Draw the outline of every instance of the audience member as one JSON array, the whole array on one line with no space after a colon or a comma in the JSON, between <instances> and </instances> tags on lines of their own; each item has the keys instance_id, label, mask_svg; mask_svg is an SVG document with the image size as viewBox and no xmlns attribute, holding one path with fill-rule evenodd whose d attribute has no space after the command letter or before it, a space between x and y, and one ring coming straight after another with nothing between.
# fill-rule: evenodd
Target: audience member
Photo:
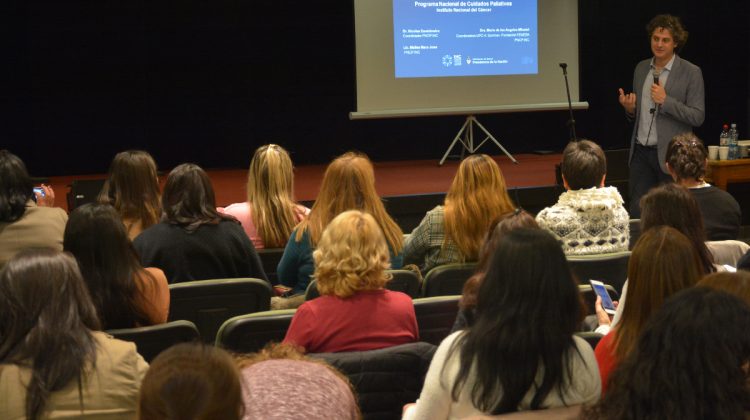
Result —
<instances>
[{"instance_id":1,"label":"audience member","mask_svg":"<svg viewBox=\"0 0 750 420\"><path fill-rule=\"evenodd\" d=\"M228 353L220 348L194 343L182 343L174 346L160 353L154 360L143 381L138 403L138 420L156 420L169 419L192 420L239 420L244 410L239 372L234 362Z\"/></svg>"},{"instance_id":2,"label":"audience member","mask_svg":"<svg viewBox=\"0 0 750 420\"><path fill-rule=\"evenodd\" d=\"M707 160L707 154L702 141L692 133L686 133L674 137L670 142L666 154L666 166L675 182L687 188L695 199L700 209L707 239L711 241L726 240L734 240L738 238L741 225L741 210L737 201L728 193L707 183L705 179Z\"/></svg>"},{"instance_id":3,"label":"audience member","mask_svg":"<svg viewBox=\"0 0 750 420\"><path fill-rule=\"evenodd\" d=\"M459 310L453 327L452 332L469 327L474 323L478 291L485 273L488 268L490 260L500 238L509 232L522 227L529 228L539 228L533 216L518 207L514 212L505 214L500 217L499 221L493 223L491 228L487 233L484 242L480 251L479 259L475 273L470 277L464 285L461 298L459 302Z\"/></svg>"},{"instance_id":4,"label":"audience member","mask_svg":"<svg viewBox=\"0 0 750 420\"><path fill-rule=\"evenodd\" d=\"M0 273L0 419L32 419L66 417L108 419L129 419L135 416L138 390L148 365L138 353L133 343L117 340L99 331L97 315L75 261L70 255L51 250L24 250L11 259Z\"/></svg>"},{"instance_id":5,"label":"audience member","mask_svg":"<svg viewBox=\"0 0 750 420\"><path fill-rule=\"evenodd\" d=\"M596 355L599 366L603 391L607 390L607 381L612 370L630 354L638 337L649 318L663 303L670 296L683 289L693 286L702 277L702 268L696 251L686 236L670 226L657 226L645 231L638 240L632 252L628 268L628 285L626 291L627 305L623 307L621 318L611 333L604 336L596 347ZM599 323L608 321L607 317ZM648 211L643 208L643 215Z\"/></svg>"},{"instance_id":6,"label":"audience member","mask_svg":"<svg viewBox=\"0 0 750 420\"><path fill-rule=\"evenodd\" d=\"M22 160L7 150L0 150L0 268L19 251L28 248L50 248L62 251L63 232L68 218L64 210L53 207L55 195L51 187L42 185L43 194L34 194L32 181Z\"/></svg>"},{"instance_id":7,"label":"audience member","mask_svg":"<svg viewBox=\"0 0 750 420\"><path fill-rule=\"evenodd\" d=\"M143 231L134 241L134 245L140 257L142 265L148 267L157 267L163 270L170 283L210 279L249 277L267 280L258 255L249 239L235 218L231 216L218 213L216 209L214 191L208 176L199 166L192 164L181 164L172 170L168 176L162 196L163 216L161 222Z\"/></svg>"},{"instance_id":8,"label":"audience member","mask_svg":"<svg viewBox=\"0 0 750 420\"><path fill-rule=\"evenodd\" d=\"M390 276L385 272L390 266L388 248L384 236L375 219L368 214L353 210L337 215L327 226L313 254L315 265L314 273L321 296L302 304L294 315L284 341L303 347L309 353L372 350L417 341L418 329L412 300L407 294L383 289Z\"/></svg>"},{"instance_id":9,"label":"audience member","mask_svg":"<svg viewBox=\"0 0 750 420\"><path fill-rule=\"evenodd\" d=\"M353 387L347 377L331 366L321 360L304 356L291 345L273 344L265 348L259 353L239 358L237 362L243 379L243 394L245 405L244 420L325 420L329 419L346 420L360 420L361 416Z\"/></svg>"},{"instance_id":10,"label":"audience member","mask_svg":"<svg viewBox=\"0 0 750 420\"><path fill-rule=\"evenodd\" d=\"M136 150L128 150L117 154L110 165L108 176L98 198L99 202L112 205L120 215L125 226L130 240L134 239L145 229L159 222L161 214L160 191L156 162L148 152Z\"/></svg>"},{"instance_id":11,"label":"audience member","mask_svg":"<svg viewBox=\"0 0 750 420\"><path fill-rule=\"evenodd\" d=\"M750 393L748 389L748 363L750 356L750 308L746 302L725 292L702 287L694 287L683 291L670 298L649 320L631 351L612 374L608 390L599 403L585 412L584 419L740 419L747 418L750 405Z\"/></svg>"},{"instance_id":12,"label":"audience member","mask_svg":"<svg viewBox=\"0 0 750 420\"><path fill-rule=\"evenodd\" d=\"M391 255L391 268L396 269L402 267L403 232L386 211L381 199L376 192L374 170L371 162L365 155L349 151L331 162L325 172L320 191L308 217L297 226L291 235L277 269L279 280L282 285L291 288L290 294L296 296L286 301L275 299L274 304L276 308L300 306L304 299L304 294L314 270L313 251L320 240L323 231L332 219L346 210L359 210L372 215L382 230Z\"/></svg>"},{"instance_id":13,"label":"audience member","mask_svg":"<svg viewBox=\"0 0 750 420\"><path fill-rule=\"evenodd\" d=\"M508 195L504 178L498 164L490 157L483 154L469 155L461 163L446 196L444 204L429 211L421 222L406 239L404 247L404 264L416 263L424 274L440 264L477 261L484 237L492 222L503 214L514 211L515 206Z\"/></svg>"},{"instance_id":14,"label":"audience member","mask_svg":"<svg viewBox=\"0 0 750 420\"><path fill-rule=\"evenodd\" d=\"M559 198L556 204L539 212L536 219L541 227L550 231L561 242L564 252L568 255L582 255L628 251L630 230L629 225L629 216L621 196L616 187L605 187L607 164L603 150L595 143L589 140L581 140L574 142L570 142L564 150L561 165L563 183L566 190Z\"/></svg>"},{"instance_id":15,"label":"audience member","mask_svg":"<svg viewBox=\"0 0 750 420\"><path fill-rule=\"evenodd\" d=\"M295 226L305 218L310 210L303 206L296 204L293 197L293 165L287 151L280 146L272 144L262 146L256 150L250 165L247 184L247 198L245 202L232 204L224 208L218 208L220 212L232 215L240 221L245 232L252 241L256 249L269 248L280 248L285 246Z\"/></svg>"},{"instance_id":16,"label":"audience member","mask_svg":"<svg viewBox=\"0 0 750 420\"><path fill-rule=\"evenodd\" d=\"M440 345L430 366L421 395L416 405L406 409L405 419L451 419L483 414L498 414L592 403L599 398L601 385L593 351L588 343L574 334L582 318L582 304L579 292L559 242L545 230L521 228L512 231L501 237L479 289L475 324L469 329L451 334Z\"/></svg>"},{"instance_id":17,"label":"audience member","mask_svg":"<svg viewBox=\"0 0 750 420\"><path fill-rule=\"evenodd\" d=\"M155 268L143 268L117 211L108 204L89 203L79 207L71 213L64 235L64 249L75 257L87 286L103 329L131 328L167 322L170 298L167 280L162 270Z\"/></svg>"},{"instance_id":18,"label":"audience member","mask_svg":"<svg viewBox=\"0 0 750 420\"><path fill-rule=\"evenodd\" d=\"M739 271L735 272L721 272L708 275L702 278L696 285L703 286L727 292L738 297L750 305L750 273L745 271Z\"/></svg>"}]
</instances>

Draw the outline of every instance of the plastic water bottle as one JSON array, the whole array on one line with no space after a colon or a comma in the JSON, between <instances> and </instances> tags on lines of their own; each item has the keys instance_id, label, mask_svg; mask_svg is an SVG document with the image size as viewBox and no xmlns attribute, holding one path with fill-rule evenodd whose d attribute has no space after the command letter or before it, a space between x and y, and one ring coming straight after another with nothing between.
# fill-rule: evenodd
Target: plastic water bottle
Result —
<instances>
[{"instance_id":1,"label":"plastic water bottle","mask_svg":"<svg viewBox=\"0 0 750 420\"><path fill-rule=\"evenodd\" d=\"M735 123L731 123L731 128L729 132L729 136L728 141L729 151L728 155L730 160L739 159L738 136L738 132Z\"/></svg>"},{"instance_id":2,"label":"plastic water bottle","mask_svg":"<svg viewBox=\"0 0 750 420\"><path fill-rule=\"evenodd\" d=\"M729 126L726 124L724 124L720 135L719 144L721 146L726 146L728 145L729 131Z\"/></svg>"}]
</instances>

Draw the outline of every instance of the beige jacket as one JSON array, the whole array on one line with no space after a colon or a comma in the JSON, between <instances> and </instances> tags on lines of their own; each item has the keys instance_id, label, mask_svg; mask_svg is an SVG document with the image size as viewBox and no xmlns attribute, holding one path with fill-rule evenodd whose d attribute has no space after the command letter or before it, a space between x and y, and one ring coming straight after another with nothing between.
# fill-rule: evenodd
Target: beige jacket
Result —
<instances>
[{"instance_id":1,"label":"beige jacket","mask_svg":"<svg viewBox=\"0 0 750 420\"><path fill-rule=\"evenodd\" d=\"M33 201L29 201L26 206L26 210L20 219L11 223L0 222L0 269L19 251L29 248L49 248L62 251L63 247L63 235L68 218L67 214L63 209L54 207L38 207Z\"/></svg>"},{"instance_id":2,"label":"beige jacket","mask_svg":"<svg viewBox=\"0 0 750 420\"><path fill-rule=\"evenodd\" d=\"M88 420L99 419L135 419L139 386L149 366L136 351L135 344L115 339L102 332L93 332L98 346L95 370L88 369L83 379L83 391L79 398L78 382L74 380L61 390L53 393L47 402L44 418L84 418ZM0 365L0 419L12 420L25 418L25 409L26 387L32 374L30 369L13 365Z\"/></svg>"}]
</instances>

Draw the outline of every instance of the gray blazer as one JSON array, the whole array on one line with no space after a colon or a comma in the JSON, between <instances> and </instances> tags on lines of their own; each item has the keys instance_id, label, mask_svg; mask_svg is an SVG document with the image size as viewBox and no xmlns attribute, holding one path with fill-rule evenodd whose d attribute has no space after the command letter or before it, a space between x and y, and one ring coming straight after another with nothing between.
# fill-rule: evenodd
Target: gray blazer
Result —
<instances>
[{"instance_id":1,"label":"gray blazer","mask_svg":"<svg viewBox=\"0 0 750 420\"><path fill-rule=\"evenodd\" d=\"M664 87L667 95L665 102L661 107L655 121L658 137L657 144L659 161L663 172L668 173L665 164L666 152L670 141L674 136L687 132L691 132L693 127L699 127L703 123L705 115L704 86L702 73L699 67L676 55L668 78ZM651 58L639 62L634 71L633 89L639 101L644 82L649 73ZM640 108L637 101L634 128L631 136L629 162L632 158L638 127Z\"/></svg>"}]
</instances>

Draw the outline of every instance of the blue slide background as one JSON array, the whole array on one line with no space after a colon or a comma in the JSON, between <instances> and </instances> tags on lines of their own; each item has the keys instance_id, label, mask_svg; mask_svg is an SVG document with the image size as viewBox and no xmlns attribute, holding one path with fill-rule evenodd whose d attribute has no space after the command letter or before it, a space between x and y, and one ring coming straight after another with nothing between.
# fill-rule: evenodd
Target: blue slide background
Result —
<instances>
[{"instance_id":1,"label":"blue slide background","mask_svg":"<svg viewBox=\"0 0 750 420\"><path fill-rule=\"evenodd\" d=\"M414 0L393 0L395 77L402 78L499 75L537 74L538 67L537 0L512 0L512 6L480 6L492 12L437 12L435 7L417 7ZM490 34L500 34L500 32L485 32L485 37L473 38L457 38L455 34L480 34L480 28L529 28L528 42L516 42L513 37L486 37ZM407 29L417 30L422 29L441 31L438 37L404 38L402 34ZM496 60L507 60L507 63L480 64L473 59L486 58ZM404 49L410 46L424 46L429 47L420 49L418 54L405 54ZM457 6L461 8L471 8L477 6ZM429 49L430 45L437 48Z\"/></svg>"}]
</instances>

